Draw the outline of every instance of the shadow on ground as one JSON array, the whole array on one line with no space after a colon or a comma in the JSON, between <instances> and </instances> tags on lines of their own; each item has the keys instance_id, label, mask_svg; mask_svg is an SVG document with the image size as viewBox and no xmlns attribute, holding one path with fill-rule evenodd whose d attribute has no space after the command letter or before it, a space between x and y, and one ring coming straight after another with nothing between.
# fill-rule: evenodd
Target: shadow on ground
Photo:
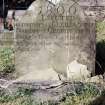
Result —
<instances>
[{"instance_id":1,"label":"shadow on ground","mask_svg":"<svg viewBox=\"0 0 105 105\"><path fill-rule=\"evenodd\" d=\"M96 75L103 74L104 74L105 70L105 41L104 40L100 40L102 41L97 42L96 47L96 70L95 71Z\"/></svg>"},{"instance_id":2,"label":"shadow on ground","mask_svg":"<svg viewBox=\"0 0 105 105\"><path fill-rule=\"evenodd\" d=\"M90 103L89 105L105 105L105 90L103 90L101 95L99 96Z\"/></svg>"}]
</instances>

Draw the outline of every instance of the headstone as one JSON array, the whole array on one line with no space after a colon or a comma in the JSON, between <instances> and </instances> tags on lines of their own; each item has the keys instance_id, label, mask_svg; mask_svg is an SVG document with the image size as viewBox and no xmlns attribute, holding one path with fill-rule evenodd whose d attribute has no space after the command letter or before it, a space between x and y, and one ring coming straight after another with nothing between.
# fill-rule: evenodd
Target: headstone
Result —
<instances>
[{"instance_id":1,"label":"headstone","mask_svg":"<svg viewBox=\"0 0 105 105\"><path fill-rule=\"evenodd\" d=\"M13 32L3 32L1 33L0 34L0 45L1 49L3 47L10 47L14 48L14 36Z\"/></svg>"},{"instance_id":2,"label":"headstone","mask_svg":"<svg viewBox=\"0 0 105 105\"><path fill-rule=\"evenodd\" d=\"M95 67L95 24L93 20L88 17L87 16L81 8L78 3L79 2L74 2L71 0L62 0L58 3L55 5L52 3L46 0L37 0L31 5L35 8L31 11L27 10L25 15L18 21L16 23L16 35L15 33L16 41L16 54L15 58L16 68L16 73L17 77L21 76L26 75L29 73L33 73L32 74L33 80L34 78L33 76L37 76L37 71L40 71L43 75L44 71L49 70L49 68L51 68L58 74L62 74L66 77L66 71L67 65L71 63L75 58L75 57L78 58L78 62L82 64L87 65L89 71L94 73ZM47 76L46 74L45 72L45 76ZM54 76L56 75L51 74ZM51 75L50 72L49 75Z\"/></svg>"}]
</instances>

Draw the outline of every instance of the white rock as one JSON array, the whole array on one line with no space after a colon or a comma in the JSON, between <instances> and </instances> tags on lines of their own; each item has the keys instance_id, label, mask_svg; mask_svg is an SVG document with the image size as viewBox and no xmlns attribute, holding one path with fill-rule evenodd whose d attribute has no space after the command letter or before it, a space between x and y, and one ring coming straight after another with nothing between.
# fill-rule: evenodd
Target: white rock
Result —
<instances>
[{"instance_id":1,"label":"white rock","mask_svg":"<svg viewBox=\"0 0 105 105\"><path fill-rule=\"evenodd\" d=\"M104 82L103 79L102 75L98 75L87 79L86 82L99 83L103 83Z\"/></svg>"},{"instance_id":2,"label":"white rock","mask_svg":"<svg viewBox=\"0 0 105 105\"><path fill-rule=\"evenodd\" d=\"M50 1L54 4L56 4L60 2L62 0L48 0Z\"/></svg>"},{"instance_id":3,"label":"white rock","mask_svg":"<svg viewBox=\"0 0 105 105\"><path fill-rule=\"evenodd\" d=\"M70 80L76 80L80 81L83 80L81 81L88 79L86 78L90 77L90 71L87 70L87 66L79 63L75 60L71 62L71 63L67 65L67 78Z\"/></svg>"}]
</instances>

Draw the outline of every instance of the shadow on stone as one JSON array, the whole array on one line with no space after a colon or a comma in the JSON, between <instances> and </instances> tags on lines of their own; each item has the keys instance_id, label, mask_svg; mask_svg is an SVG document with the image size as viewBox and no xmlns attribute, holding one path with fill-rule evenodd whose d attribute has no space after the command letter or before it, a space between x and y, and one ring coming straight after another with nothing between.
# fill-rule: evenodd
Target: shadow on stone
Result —
<instances>
[{"instance_id":1,"label":"shadow on stone","mask_svg":"<svg viewBox=\"0 0 105 105\"><path fill-rule=\"evenodd\" d=\"M103 40L99 42L98 42L96 46L96 67L95 74L97 75L104 74L105 70L105 41Z\"/></svg>"}]
</instances>

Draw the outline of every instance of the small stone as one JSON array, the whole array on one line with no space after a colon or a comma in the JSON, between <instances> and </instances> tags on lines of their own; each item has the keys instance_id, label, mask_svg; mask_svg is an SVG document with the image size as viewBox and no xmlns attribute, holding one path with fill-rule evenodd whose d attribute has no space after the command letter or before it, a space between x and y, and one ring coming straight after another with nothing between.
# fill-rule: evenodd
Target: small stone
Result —
<instances>
[{"instance_id":1,"label":"small stone","mask_svg":"<svg viewBox=\"0 0 105 105\"><path fill-rule=\"evenodd\" d=\"M86 82L99 83L103 83L103 76L102 75L98 75L87 79Z\"/></svg>"},{"instance_id":2,"label":"small stone","mask_svg":"<svg viewBox=\"0 0 105 105\"><path fill-rule=\"evenodd\" d=\"M75 60L71 62L71 63L67 65L67 78L70 80L79 80L77 81L81 80L85 80L91 76L90 73L91 75L90 71L87 70L87 66L79 63Z\"/></svg>"}]
</instances>

